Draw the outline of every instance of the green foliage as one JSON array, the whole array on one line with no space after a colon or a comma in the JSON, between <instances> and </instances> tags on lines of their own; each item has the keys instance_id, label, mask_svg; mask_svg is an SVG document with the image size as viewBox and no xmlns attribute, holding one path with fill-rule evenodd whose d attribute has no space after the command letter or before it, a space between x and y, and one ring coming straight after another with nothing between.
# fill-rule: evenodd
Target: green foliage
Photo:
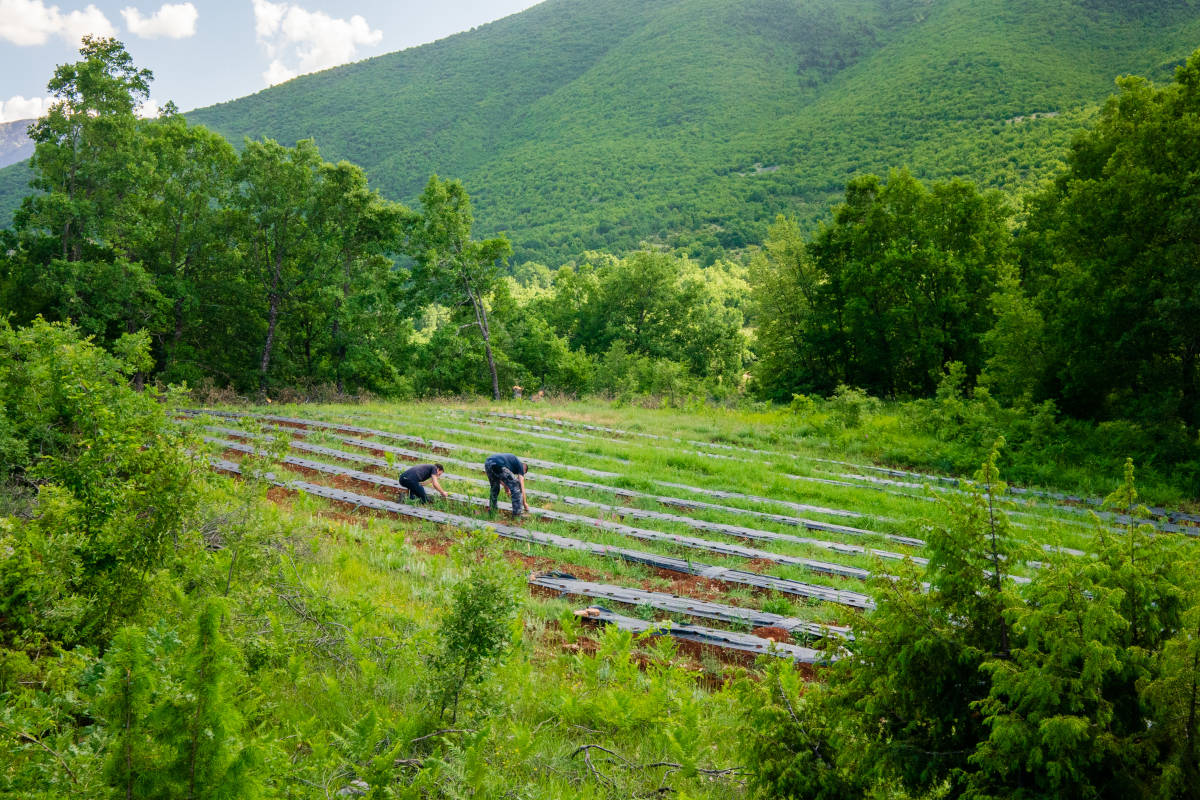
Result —
<instances>
[{"instance_id":1,"label":"green foliage","mask_svg":"<svg viewBox=\"0 0 1200 800\"><path fill-rule=\"evenodd\" d=\"M834 673L837 701L852 717L864 740L854 751L861 752L862 766L899 782L911 792L927 792L943 785L953 797L964 793L971 755L988 733L974 706L989 695L983 665L993 658L1006 658L1011 645L1007 612L1016 601L1004 579L1005 565L1015 552L1003 513L995 509L995 497L1004 490L995 469L998 445L981 469L979 487L964 501L948 501L951 521L928 532L927 587L912 572L902 572L895 581L879 580L879 606L857 631L853 658L836 663Z\"/></svg>"},{"instance_id":2,"label":"green foliage","mask_svg":"<svg viewBox=\"0 0 1200 800\"><path fill-rule=\"evenodd\" d=\"M181 431L168 420L157 392L133 392L127 381L144 360L148 343L143 336L130 337L124 360L105 352L68 325L38 321L26 328L14 330L4 323L0 327L0 406L10 443L10 459L3 465L5 476L39 486L39 513L29 520L10 520L2 571L5 603L20 624L0 626L0 637L7 640L21 630L42 632L69 641L94 639L140 607L154 571L160 568L195 505L194 464L184 451ZM56 563L56 570L43 571L34 564Z\"/></svg>"},{"instance_id":3,"label":"green foliage","mask_svg":"<svg viewBox=\"0 0 1200 800\"><path fill-rule=\"evenodd\" d=\"M869 785L868 775L854 765L838 763L843 744L839 741L837 710L828 703L826 690L818 683L806 685L801 673L785 662L774 658L759 679L744 679L737 684L736 693L743 710L739 732L741 748L747 763L753 767L750 781L752 790L760 797L811 798L815 800L837 800L862 796Z\"/></svg>"},{"instance_id":4,"label":"green foliage","mask_svg":"<svg viewBox=\"0 0 1200 800\"><path fill-rule=\"evenodd\" d=\"M973 757L981 769L975 783L983 796L1083 795L1102 785L1117 796L1151 796L1160 777L1157 762L1177 751L1180 764L1190 758L1186 731L1181 741L1160 734L1148 687L1163 682L1162 649L1182 630L1187 586L1191 582L1176 546L1153 534L1151 529L1130 524L1122 535L1101 534L1099 559L1057 562L1031 584L1023 606L1012 613L1015 646L1010 660L988 665L993 685L988 700L980 704L991 730L986 744ZM1107 502L1127 512L1136 512L1133 467L1129 462L1123 483Z\"/></svg>"},{"instance_id":5,"label":"green foliage","mask_svg":"<svg viewBox=\"0 0 1200 800\"><path fill-rule=\"evenodd\" d=\"M161 749L148 723L155 691L155 676L150 665L145 634L135 628L120 629L113 640L113 647L106 658L106 672L96 710L106 720L113 731L104 771L105 781L126 798L148 798L157 796L159 774L163 761Z\"/></svg>"},{"instance_id":6,"label":"green foliage","mask_svg":"<svg viewBox=\"0 0 1200 800\"><path fill-rule=\"evenodd\" d=\"M513 629L520 605L514 573L501 556L493 535L478 532L469 534L455 546L454 558L458 567L466 572L452 589L449 607L437 631L437 648L430 659L431 680L430 689L439 718L448 715L451 725L455 723L464 694L470 698L478 685L485 681L512 645Z\"/></svg>"},{"instance_id":7,"label":"green foliage","mask_svg":"<svg viewBox=\"0 0 1200 800\"><path fill-rule=\"evenodd\" d=\"M414 277L418 287L418 294L425 303L436 302L463 309L463 317L480 332L490 376L493 399L500 400L499 380L492 348L486 301L495 288L499 277L499 268L513 251L506 237L477 241L470 239L473 220L470 201L465 189L460 181L441 181L433 174L420 198L422 214L409 214L404 223L405 250L415 262Z\"/></svg>"},{"instance_id":8,"label":"green foliage","mask_svg":"<svg viewBox=\"0 0 1200 800\"><path fill-rule=\"evenodd\" d=\"M1132 72L1160 79L1196 45L1196 8L1194 2L1125 4L1079 0L1005 0L926 2L919 0L754 0L733 4L710 0L652 3L631 0L560 0L431 44L308 75L242 99L193 112L188 117L239 141L248 134L290 142L313 136L331 156L363 165L389 199L415 203L431 170L461 178L479 201L478 232L485 238L507 230L517 260L558 266L596 248L624 254L650 242L680 248L704 265L762 239L767 223L783 212L808 227L827 214L848 176L908 165L923 181L962 177L1015 194L1052 175L1074 130L1111 89L1113 75Z\"/></svg>"},{"instance_id":9,"label":"green foliage","mask_svg":"<svg viewBox=\"0 0 1200 800\"><path fill-rule=\"evenodd\" d=\"M171 753L164 778L172 795L193 800L220 800L258 797L260 780L257 776L258 756L255 747L243 744L240 738L242 718L233 699L233 681L238 674L234 664L235 653L221 632L222 620L226 612L221 602L209 601L202 607L197 621L195 642L184 658L179 693L157 709L155 724L162 733L162 740Z\"/></svg>"},{"instance_id":10,"label":"green foliage","mask_svg":"<svg viewBox=\"0 0 1200 800\"><path fill-rule=\"evenodd\" d=\"M979 338L993 325L988 303L1000 269L1011 249L1007 209L998 193L981 193L974 185L961 181L938 182L927 188L907 171L893 171L885 183L873 175L852 179L830 225L822 225L805 248L793 224L777 222L755 272L760 319L767 336L767 356L759 366L759 390L782 400L796 390L828 392L841 383L859 386L877 396L919 396L929 394L946 363L961 361L973 376L984 366Z\"/></svg>"},{"instance_id":11,"label":"green foliage","mask_svg":"<svg viewBox=\"0 0 1200 800\"><path fill-rule=\"evenodd\" d=\"M1194 143L1200 136L1200 51L1177 70L1174 82L1159 89L1143 78L1121 78L1120 94L1107 101L1095 126L1077 137L1069 152L1067 170L1033 204L1027 236L1029 286L1046 321L1046 340L1050 355L1043 378L1043 392L1060 396L1062 408L1077 416L1179 419L1193 427L1200 423L1200 297L1193 277L1198 263L1194 249L1187 244L1195 228L1190 182L1200 163Z\"/></svg>"}]
</instances>

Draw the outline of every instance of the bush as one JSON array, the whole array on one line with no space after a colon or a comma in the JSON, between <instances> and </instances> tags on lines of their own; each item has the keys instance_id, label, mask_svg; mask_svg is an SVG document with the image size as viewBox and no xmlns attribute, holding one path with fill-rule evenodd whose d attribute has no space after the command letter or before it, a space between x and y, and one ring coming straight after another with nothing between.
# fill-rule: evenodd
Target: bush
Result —
<instances>
[{"instance_id":1,"label":"bush","mask_svg":"<svg viewBox=\"0 0 1200 800\"><path fill-rule=\"evenodd\" d=\"M432 675L430 686L439 717L445 718L448 712L451 724L456 721L464 694L470 695L488 676L493 667L501 661L511 646L519 601L518 580L497 546L494 534L476 532L469 534L452 549L452 557L465 574L452 588L450 606L437 631L437 647L429 662Z\"/></svg>"},{"instance_id":2,"label":"bush","mask_svg":"<svg viewBox=\"0 0 1200 800\"><path fill-rule=\"evenodd\" d=\"M183 434L167 417L158 392L132 390L128 379L146 364L149 342L143 334L123 338L119 356L108 354L68 324L50 324L39 319L26 328L15 330L0 321L0 432L4 437L0 479L37 488L39 498L30 520L10 519L0 554L0 586L4 591L5 612L0 618L0 644L22 631L41 631L64 642L94 640L141 606L148 580L163 561L195 504L194 463L185 451ZM29 570L22 564L55 563L56 570Z\"/></svg>"}]
</instances>

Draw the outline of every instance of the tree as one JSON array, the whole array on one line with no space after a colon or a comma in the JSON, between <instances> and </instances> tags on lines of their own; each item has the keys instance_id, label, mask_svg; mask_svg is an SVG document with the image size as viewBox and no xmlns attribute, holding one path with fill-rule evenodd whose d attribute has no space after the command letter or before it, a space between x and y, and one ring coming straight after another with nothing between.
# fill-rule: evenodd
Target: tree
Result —
<instances>
[{"instance_id":1,"label":"tree","mask_svg":"<svg viewBox=\"0 0 1200 800\"><path fill-rule=\"evenodd\" d=\"M185 658L180 693L157 706L154 723L162 740L173 752L163 772L171 790L165 795L190 800L230 800L259 797L258 756L255 747L241 743L242 718L231 698L231 682L235 676L234 651L220 630L226 610L218 600L208 600L202 608L197 620L195 641Z\"/></svg>"},{"instance_id":2,"label":"tree","mask_svg":"<svg viewBox=\"0 0 1200 800\"><path fill-rule=\"evenodd\" d=\"M149 721L156 687L147 652L145 634L136 627L121 628L113 639L113 645L105 659L106 668L97 710L108 725L111 735L104 771L106 782L127 800L158 797L157 772L162 766L162 756Z\"/></svg>"},{"instance_id":3,"label":"tree","mask_svg":"<svg viewBox=\"0 0 1200 800\"><path fill-rule=\"evenodd\" d=\"M751 770L750 784L759 796L819 800L846 800L863 796L870 784L867 774L841 757L844 747L845 726L841 724L837 710L829 702L827 690L818 682L806 683L802 674L783 659L772 658L761 676L741 680L735 686L740 705L741 724L739 732L740 747Z\"/></svg>"},{"instance_id":4,"label":"tree","mask_svg":"<svg viewBox=\"0 0 1200 800\"><path fill-rule=\"evenodd\" d=\"M791 369L807 377L798 389L828 392L839 384L859 386L877 395L930 395L946 363L961 361L973 377L984 365L980 338L993 324L989 303L1000 267L1011 258L1008 212L998 192L981 193L974 185L956 179L925 187L906 171L893 171L885 182L873 175L855 178L847 185L845 202L835 210L833 223L821 226L807 246L817 275L805 277L785 299L802 308L807 300L796 291L816 285L811 308L799 338L802 344Z\"/></svg>"},{"instance_id":5,"label":"tree","mask_svg":"<svg viewBox=\"0 0 1200 800\"><path fill-rule=\"evenodd\" d=\"M555 279L555 293L540 305L571 345L598 356L610 352L615 345L627 352L658 361L671 361L683 364L694 377L733 381L739 377L746 345L742 330L743 318L740 309L725 303L709 279L710 270L715 275L719 267L703 269L688 259L654 251L639 251L622 258L597 254L578 270Z\"/></svg>"},{"instance_id":6,"label":"tree","mask_svg":"<svg viewBox=\"0 0 1200 800\"><path fill-rule=\"evenodd\" d=\"M311 289L315 282L324 279L318 255L320 245L314 227L314 207L317 201L317 183L321 162L316 145L310 140L302 140L293 148L284 147L270 139L257 142L247 140L235 178L239 188L233 199L241 235L244 239L244 258L248 268L256 278L264 300L266 325L258 368L258 389L265 392L281 314L297 293Z\"/></svg>"},{"instance_id":7,"label":"tree","mask_svg":"<svg viewBox=\"0 0 1200 800\"><path fill-rule=\"evenodd\" d=\"M404 224L405 252L416 262L413 278L417 291L426 302L439 302L455 308L470 308L471 320L461 327L477 327L482 338L495 401L500 399L500 390L487 313L487 300L499 278L498 266L513 252L505 236L475 242L470 238L473 219L469 197L461 182L454 180L443 181L433 174L420 198L421 214L410 214Z\"/></svg>"},{"instance_id":8,"label":"tree","mask_svg":"<svg viewBox=\"0 0 1200 800\"><path fill-rule=\"evenodd\" d=\"M117 356L107 353L68 324L39 321L16 331L0 320L0 441L0 477L36 485L45 514L18 525L12 552L0 551L0 587L24 596L24 609L10 621L0 614L0 638L5 638L11 624L69 642L102 640L111 627L138 610L145 601L145 588L167 559L197 500L195 473L199 468L187 452L183 433L168 417L157 391L134 392L129 385L130 375L147 368L149 343L144 333L119 339ZM51 575L41 574L21 589L24 557L57 565Z\"/></svg>"},{"instance_id":9,"label":"tree","mask_svg":"<svg viewBox=\"0 0 1200 800\"><path fill-rule=\"evenodd\" d=\"M896 580L880 579L879 607L857 627L853 657L834 664L835 699L854 716L854 724L864 737L847 756L861 759L861 769L874 768L880 776L896 778L909 792L922 793L941 786L951 798L967 792L973 752L989 733L975 705L988 697L990 686L984 663L1007 660L1011 643L1007 612L1017 602L1005 577L1006 566L1019 552L1008 531L1004 515L996 509L996 498L1006 490L995 469L999 444L981 468L968 500L950 502L951 524L933 529L928 538L929 562L924 575L926 588L915 574L903 572Z\"/></svg>"},{"instance_id":10,"label":"tree","mask_svg":"<svg viewBox=\"0 0 1200 800\"><path fill-rule=\"evenodd\" d=\"M326 163L321 167L315 223L318 239L324 251L322 259L340 274L340 293L335 293L330 316L330 357L333 367L333 378L340 393L344 391L347 373L370 381L366 363L383 343L382 332L390 332L393 339L399 334L395 329L397 286L391 271L394 264L387 254L398 247L402 223L408 212L401 206L384 199L376 192L368 189L366 172L349 162L341 161L335 165ZM372 385L381 386L377 379Z\"/></svg>"},{"instance_id":11,"label":"tree","mask_svg":"<svg viewBox=\"0 0 1200 800\"><path fill-rule=\"evenodd\" d=\"M1198 50L1177 70L1174 83L1159 89L1140 77L1119 78L1120 93L1107 101L1095 126L1077 137L1068 155L1066 171L1034 202L1023 238L1029 253L1026 280L1047 323L1047 341L1053 345L1047 376L1048 393L1060 395L1063 409L1076 416L1181 420L1193 428L1200 424L1200 251L1200 222L1195 212L1200 190L1200 54Z\"/></svg>"},{"instance_id":12,"label":"tree","mask_svg":"<svg viewBox=\"0 0 1200 800\"><path fill-rule=\"evenodd\" d=\"M202 330L206 315L199 311L212 302L214 293L235 291L225 280L228 271L223 268L228 242L223 219L238 156L225 138L200 126L192 126L168 104L159 119L142 125L142 147L150 168L139 193L136 216L119 235L129 259L139 262L154 279L156 287L171 311L152 331L160 368L168 378L202 377L202 369L181 367L180 347L190 349L193 362L215 329Z\"/></svg>"},{"instance_id":13,"label":"tree","mask_svg":"<svg viewBox=\"0 0 1200 800\"><path fill-rule=\"evenodd\" d=\"M985 667L993 682L988 697L975 706L986 718L989 734L971 760L980 768L972 777L972 794L981 797L1149 797L1159 782L1162 757L1173 750L1180 754L1176 763L1186 769L1195 747L1188 739L1188 721L1181 722L1169 705L1167 719L1158 719L1149 686L1168 692L1193 679L1185 667L1164 680L1162 652L1184 627L1186 571L1176 545L1147 527L1130 524L1116 536L1100 528L1100 547L1097 559L1060 556L1037 574L1025 593L1024 602L1010 610L1014 643L1011 658L991 660ZM1137 513L1132 463L1127 463L1124 483L1105 502L1124 513ZM1172 730L1185 735L1178 743L1169 737Z\"/></svg>"},{"instance_id":14,"label":"tree","mask_svg":"<svg viewBox=\"0 0 1200 800\"><path fill-rule=\"evenodd\" d=\"M827 346L831 325L816 310L823 278L808 254L799 225L794 220L779 215L768 229L768 237L763 249L755 253L750 262L750 274L757 325L756 346L758 357L754 372L759 392L775 400L789 400L794 392L811 391L813 375L836 375L838 383L844 383L844 376L837 370L833 354Z\"/></svg>"},{"instance_id":15,"label":"tree","mask_svg":"<svg viewBox=\"0 0 1200 800\"><path fill-rule=\"evenodd\" d=\"M512 641L513 625L519 605L515 575L496 547L494 534L473 532L456 545L452 554L459 568L467 572L452 588L449 607L437 630L437 648L430 660L433 680L430 687L441 718L449 712L451 725L457 720L461 698L486 677L490 669L507 653Z\"/></svg>"},{"instance_id":16,"label":"tree","mask_svg":"<svg viewBox=\"0 0 1200 800\"><path fill-rule=\"evenodd\" d=\"M149 170L135 110L148 96L152 73L135 67L121 43L113 39L86 36L80 49L81 61L57 67L46 89L57 101L29 130L35 145L32 186L39 192L26 197L14 220L23 250L13 264L6 306L19 312L18 322L28 322L40 314L55 320L73 320L86 332L111 342L121 335L155 323L163 310L162 296L144 267L121 247L120 232L137 222L138 198Z\"/></svg>"}]
</instances>

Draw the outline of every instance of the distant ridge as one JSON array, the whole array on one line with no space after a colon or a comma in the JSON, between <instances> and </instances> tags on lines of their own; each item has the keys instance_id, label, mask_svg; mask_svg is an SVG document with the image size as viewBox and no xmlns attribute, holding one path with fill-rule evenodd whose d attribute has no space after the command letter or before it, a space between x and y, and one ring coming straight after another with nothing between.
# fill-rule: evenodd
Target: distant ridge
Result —
<instances>
[{"instance_id":1,"label":"distant ridge","mask_svg":"<svg viewBox=\"0 0 1200 800\"><path fill-rule=\"evenodd\" d=\"M1051 175L1073 132L1086 123L1119 74L1136 72L1163 82L1200 42L1200 0L736 0L550 0L519 14L424 46L305 76L245 98L188 113L190 118L241 142L242 137L315 138L326 159L358 162L387 196L411 203L431 173L463 179L473 197L480 236L507 230L519 261L537 260L554 267L587 249L626 250L644 243L685 247L703 260L760 241L773 215L783 211L811 224L826 213L853 174L907 165L921 178L963 177L1016 193ZM0 215L7 204L2 187L13 182L0 171Z\"/></svg>"},{"instance_id":2,"label":"distant ridge","mask_svg":"<svg viewBox=\"0 0 1200 800\"><path fill-rule=\"evenodd\" d=\"M34 143L28 137L26 132L29 126L35 120L27 119L0 123L0 167L8 166L25 160L31 157L34 151Z\"/></svg>"}]
</instances>

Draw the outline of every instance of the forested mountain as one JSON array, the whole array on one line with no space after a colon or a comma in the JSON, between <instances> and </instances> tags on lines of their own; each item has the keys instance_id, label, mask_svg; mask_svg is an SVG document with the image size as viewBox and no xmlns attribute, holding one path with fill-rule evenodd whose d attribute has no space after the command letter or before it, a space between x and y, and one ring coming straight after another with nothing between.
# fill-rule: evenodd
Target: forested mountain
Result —
<instances>
[{"instance_id":1,"label":"forested mountain","mask_svg":"<svg viewBox=\"0 0 1200 800\"><path fill-rule=\"evenodd\" d=\"M359 163L386 197L412 203L431 173L460 178L471 188L481 233L509 232L518 262L533 259L554 266L586 249L625 250L645 241L689 246L697 256L762 241L767 223L781 210L809 225L826 213L852 175L906 165L921 179L960 176L1015 191L1050 173L1071 135L1113 89L1113 76L1133 72L1164 82L1200 40L1200 3L1098 0L550 0L527 11L429 45L306 76L238 100L187 115L233 139L270 137L287 144L313 136L326 158ZM0 172L0 219L17 203L3 187L21 182Z\"/></svg>"}]
</instances>

